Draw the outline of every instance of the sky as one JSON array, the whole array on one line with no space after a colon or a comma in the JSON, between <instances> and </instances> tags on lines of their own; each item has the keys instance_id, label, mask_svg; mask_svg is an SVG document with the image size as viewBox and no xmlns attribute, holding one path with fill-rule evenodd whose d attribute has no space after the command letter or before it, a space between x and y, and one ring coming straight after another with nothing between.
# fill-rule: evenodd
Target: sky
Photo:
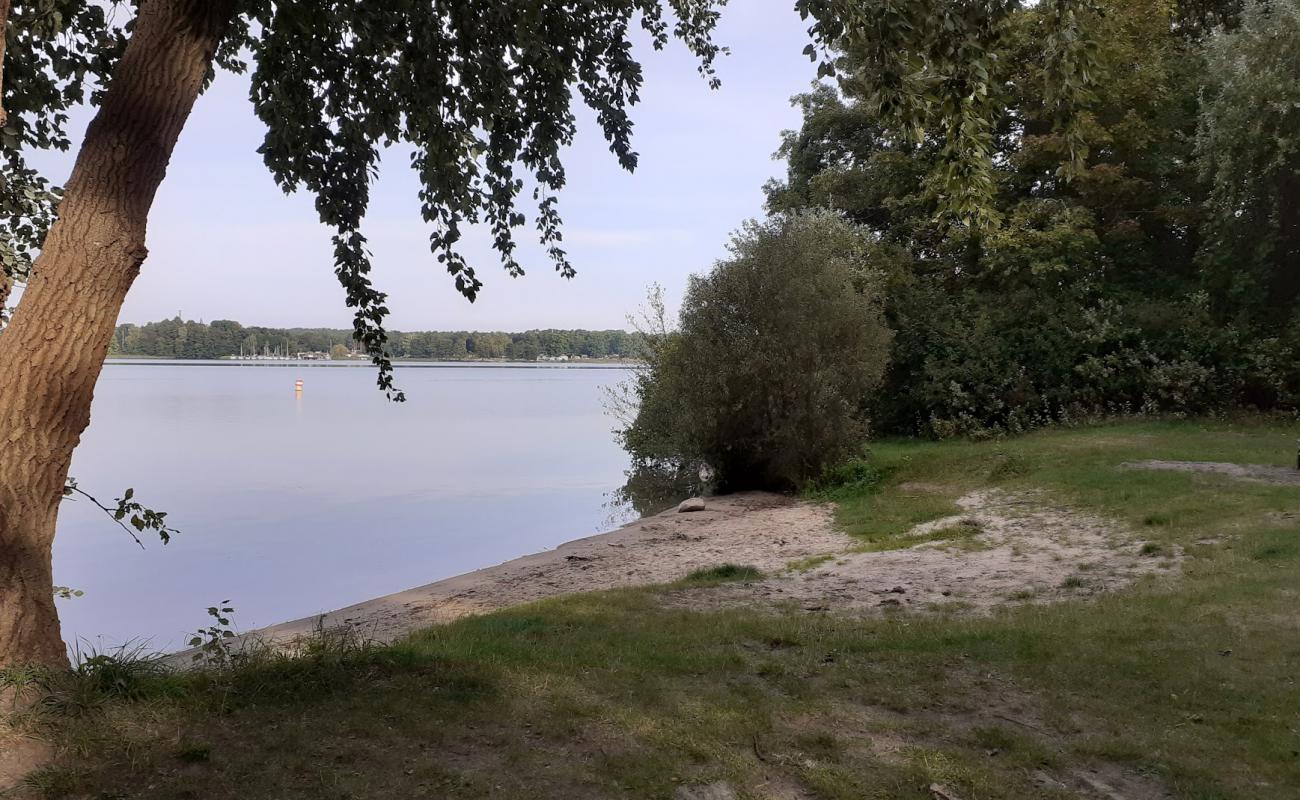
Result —
<instances>
[{"instance_id":1,"label":"sky","mask_svg":"<svg viewBox=\"0 0 1300 800\"><path fill-rule=\"evenodd\" d=\"M461 297L427 248L428 229L418 215L417 183L401 152L389 153L373 193L365 228L374 256L374 282L389 295L391 330L523 330L533 328L626 328L654 282L664 286L670 308L675 308L690 273L705 271L723 255L732 230L762 212L764 182L784 173L784 164L772 159L782 130L799 127L799 115L789 98L810 88L816 68L801 51L809 39L791 0L750 0L725 7L716 40L732 50L717 66L723 87L711 91L697 72L697 61L676 41L660 53L644 45L637 50L646 75L641 103L632 108L634 149L640 153L640 168L632 175L620 169L590 115L579 109L579 133L565 160L569 181L560 198L566 245L579 276L569 281L558 276L538 251L525 246L533 234L531 223L518 231L526 276L513 280L500 267L483 232L467 234L463 249L486 286L474 304ZM144 323L181 314L185 319L230 319L266 326L350 327L351 315L332 271L330 231L317 222L310 194L283 195L255 152L264 132L247 99L247 78L222 72L198 102L180 140L150 217L147 242L150 255L122 310L120 322ZM62 182L71 170L72 156L59 154L36 162L51 179ZM90 111L73 118L82 130Z\"/></svg>"}]
</instances>

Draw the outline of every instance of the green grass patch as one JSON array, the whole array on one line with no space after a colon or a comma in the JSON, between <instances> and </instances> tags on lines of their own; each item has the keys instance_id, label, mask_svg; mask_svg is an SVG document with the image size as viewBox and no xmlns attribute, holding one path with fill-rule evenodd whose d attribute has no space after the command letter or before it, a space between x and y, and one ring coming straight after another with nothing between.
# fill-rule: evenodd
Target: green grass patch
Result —
<instances>
[{"instance_id":1,"label":"green grass patch","mask_svg":"<svg viewBox=\"0 0 1300 800\"><path fill-rule=\"evenodd\" d=\"M700 569L691 572L680 581L684 584L705 585L736 581L752 581L762 579L763 573L756 568L748 565L724 564L718 566Z\"/></svg>"},{"instance_id":2,"label":"green grass patch","mask_svg":"<svg viewBox=\"0 0 1300 800\"><path fill-rule=\"evenodd\" d=\"M906 535L895 535L876 538L862 537L867 540L853 548L855 552L876 552L914 546L925 543L940 543L947 547L967 552L973 552L988 549L992 546L979 538L984 526L975 518L963 518L952 524L938 527L919 533L910 532Z\"/></svg>"},{"instance_id":3,"label":"green grass patch","mask_svg":"<svg viewBox=\"0 0 1300 800\"><path fill-rule=\"evenodd\" d=\"M1139 549L1139 554L1143 556L1157 556L1167 554L1167 548L1163 545L1157 542L1145 542Z\"/></svg>"},{"instance_id":4,"label":"green grass patch","mask_svg":"<svg viewBox=\"0 0 1300 800\"><path fill-rule=\"evenodd\" d=\"M861 541L863 549L882 550L910 547L919 540L905 535L916 525L943 517L960 513L960 508L953 502L960 493L955 487L948 487L941 491L911 491L893 486L875 488L861 495L846 494L837 499L836 521L840 528Z\"/></svg>"},{"instance_id":5,"label":"green grass patch","mask_svg":"<svg viewBox=\"0 0 1300 800\"><path fill-rule=\"evenodd\" d=\"M787 566L787 570L794 572L805 572L810 571L821 565L836 560L835 554L823 554L821 555L811 556L790 562Z\"/></svg>"}]
</instances>

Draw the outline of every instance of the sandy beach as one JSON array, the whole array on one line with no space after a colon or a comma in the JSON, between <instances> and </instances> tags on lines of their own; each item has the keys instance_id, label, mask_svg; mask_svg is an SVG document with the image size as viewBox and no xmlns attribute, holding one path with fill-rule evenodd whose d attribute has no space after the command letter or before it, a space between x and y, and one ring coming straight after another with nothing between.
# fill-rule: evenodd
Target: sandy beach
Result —
<instances>
[{"instance_id":1,"label":"sandy beach","mask_svg":"<svg viewBox=\"0 0 1300 800\"><path fill-rule=\"evenodd\" d=\"M292 621L254 631L254 635L272 642L284 642L311 633L318 627L349 626L364 638L386 642L423 627L558 595L672 581L698 569L729 563L749 565L766 571L779 571L794 560L843 550L852 544L850 538L832 528L832 508L771 493L743 493L709 498L704 511L681 513L674 509L636 521L610 532L570 541L554 549L517 558L501 564L366 601L324 614Z\"/></svg>"},{"instance_id":2,"label":"sandy beach","mask_svg":"<svg viewBox=\"0 0 1300 800\"><path fill-rule=\"evenodd\" d=\"M970 492L955 501L959 513L916 525L910 532L917 544L882 551L862 548L862 543L835 529L832 506L774 494L756 492L708 498L704 511L684 513L674 508L604 534L578 539L549 550L328 612L252 632L261 641L282 644L323 629L349 628L365 640L388 642L422 628L541 599L580 592L673 582L696 570L727 564L752 566L764 573L760 579L702 589L680 588L664 598L666 603L694 608L791 606L809 611L878 613L894 609L959 609L967 613L987 613L999 605L1049 602L1078 594L1067 579L1081 568L1089 570L1086 594L1118 588L1148 574L1178 569L1180 556L1153 559L1140 556L1141 536L1122 525L1055 504L1039 493L1012 493L994 489ZM935 530L964 525L971 533L960 546L932 536Z\"/></svg>"}]
</instances>

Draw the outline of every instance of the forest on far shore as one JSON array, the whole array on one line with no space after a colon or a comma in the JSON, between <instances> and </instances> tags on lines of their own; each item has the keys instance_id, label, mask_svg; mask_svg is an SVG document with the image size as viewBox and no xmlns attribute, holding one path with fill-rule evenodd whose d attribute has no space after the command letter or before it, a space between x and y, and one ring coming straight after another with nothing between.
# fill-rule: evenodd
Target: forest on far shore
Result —
<instances>
[{"instance_id":1,"label":"forest on far shore","mask_svg":"<svg viewBox=\"0 0 1300 800\"><path fill-rule=\"evenodd\" d=\"M189 359L216 359L241 354L320 352L339 354L356 348L352 330L324 328L275 328L245 325L233 320L195 321L175 318L139 325L127 323L117 326L108 355ZM448 360L498 359L532 361L542 357L637 359L644 353L642 335L619 330L596 331L547 329L516 332L421 331L417 332L389 331L388 348L393 358Z\"/></svg>"}]
</instances>

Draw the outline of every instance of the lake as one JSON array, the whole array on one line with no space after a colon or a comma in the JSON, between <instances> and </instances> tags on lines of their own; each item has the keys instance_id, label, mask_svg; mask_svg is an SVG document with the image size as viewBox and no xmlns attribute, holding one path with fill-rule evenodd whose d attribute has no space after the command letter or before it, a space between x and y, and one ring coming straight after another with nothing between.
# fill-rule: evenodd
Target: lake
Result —
<instances>
[{"instance_id":1,"label":"lake","mask_svg":"<svg viewBox=\"0 0 1300 800\"><path fill-rule=\"evenodd\" d=\"M630 514L611 502L611 492L622 484L628 459L613 438L614 420L604 412L604 389L626 378L627 369L508 365L424 364L398 367L397 383L408 394L406 404L389 403L375 387L375 370L362 365L232 364L228 362L108 362L98 382L90 426L74 456L72 472L81 487L109 506L129 486L143 505L168 512L168 522L182 532L164 547L151 533L142 550L101 511L82 499L63 502L54 552L55 583L84 591L84 596L58 600L65 640L102 647L137 639L163 650L183 646L186 633L206 624L205 608L229 599L241 631L306 616L496 563L614 527ZM297 397L293 383L301 377L305 390Z\"/></svg>"}]
</instances>

